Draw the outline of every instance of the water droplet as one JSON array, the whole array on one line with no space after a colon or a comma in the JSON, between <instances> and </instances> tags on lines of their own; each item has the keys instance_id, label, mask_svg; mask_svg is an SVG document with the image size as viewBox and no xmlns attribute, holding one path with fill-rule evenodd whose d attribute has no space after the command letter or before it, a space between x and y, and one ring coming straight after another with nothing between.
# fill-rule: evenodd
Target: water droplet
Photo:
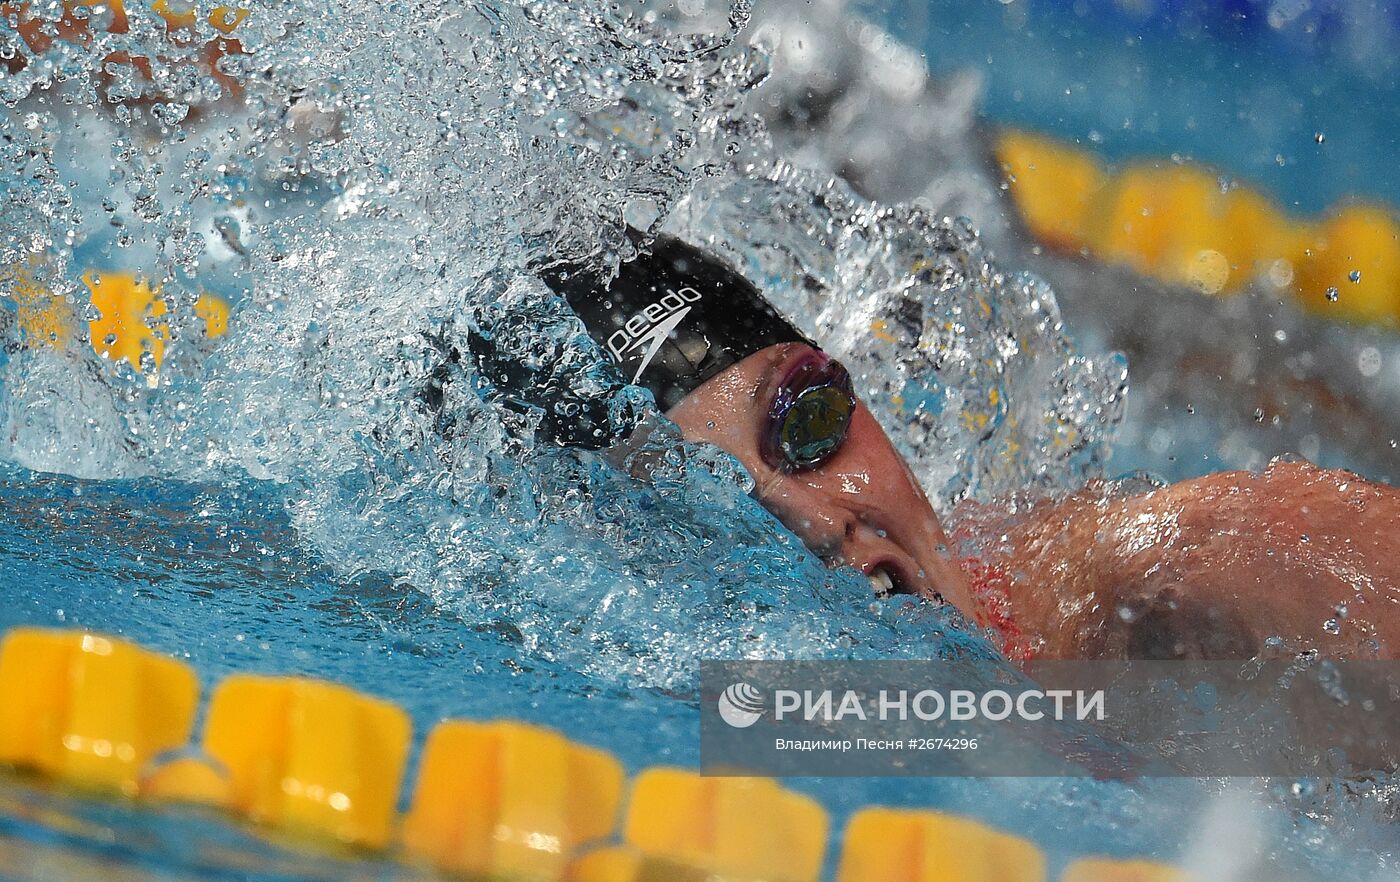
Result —
<instances>
[{"instance_id":1,"label":"water droplet","mask_svg":"<svg viewBox=\"0 0 1400 882\"><path fill-rule=\"evenodd\" d=\"M1362 349L1358 355L1357 362L1358 371L1365 377L1375 377L1382 368L1384 359L1379 349L1373 346L1367 346Z\"/></svg>"},{"instance_id":2,"label":"water droplet","mask_svg":"<svg viewBox=\"0 0 1400 882\"><path fill-rule=\"evenodd\" d=\"M1339 298L1339 290L1335 287L1329 287L1326 291L1326 299L1330 302L1336 303Z\"/></svg>"},{"instance_id":3,"label":"water droplet","mask_svg":"<svg viewBox=\"0 0 1400 882\"><path fill-rule=\"evenodd\" d=\"M1359 270L1352 270L1348 275L1349 281L1353 283L1359 283L1361 278L1361 274Z\"/></svg>"},{"instance_id":4,"label":"water droplet","mask_svg":"<svg viewBox=\"0 0 1400 882\"><path fill-rule=\"evenodd\" d=\"M1337 619L1333 618L1334 619L1328 619L1323 625L1323 630L1330 634L1336 635L1340 633L1340 624Z\"/></svg>"},{"instance_id":5,"label":"water droplet","mask_svg":"<svg viewBox=\"0 0 1400 882\"><path fill-rule=\"evenodd\" d=\"M1314 133L1314 140L1317 144L1321 144L1325 142L1326 138L1325 133L1319 131Z\"/></svg>"}]
</instances>

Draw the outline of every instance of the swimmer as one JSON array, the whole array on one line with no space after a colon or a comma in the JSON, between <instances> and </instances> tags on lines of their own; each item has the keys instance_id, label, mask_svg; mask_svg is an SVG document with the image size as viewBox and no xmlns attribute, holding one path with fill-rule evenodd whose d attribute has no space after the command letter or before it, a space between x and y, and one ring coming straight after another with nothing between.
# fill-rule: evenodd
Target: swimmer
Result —
<instances>
[{"instance_id":1,"label":"swimmer","mask_svg":"<svg viewBox=\"0 0 1400 882\"><path fill-rule=\"evenodd\" d=\"M1223 472L1132 495L1115 495L1094 484L1065 499L1045 500L1016 515L969 507L958 538L986 550L961 560L916 478L856 392L845 369L779 315L753 286L716 259L665 236L644 256L622 266L611 286L591 284L586 274L546 278L568 301L628 381L647 387L687 440L714 444L734 456L752 475L758 500L831 566L852 566L868 577L876 596L906 594L953 605L978 623L995 628L1011 658L1249 658L1272 647L1284 651L1315 649L1331 657L1394 658L1400 642L1400 492L1349 473L1300 463L1276 463L1263 472Z\"/></svg>"}]
</instances>

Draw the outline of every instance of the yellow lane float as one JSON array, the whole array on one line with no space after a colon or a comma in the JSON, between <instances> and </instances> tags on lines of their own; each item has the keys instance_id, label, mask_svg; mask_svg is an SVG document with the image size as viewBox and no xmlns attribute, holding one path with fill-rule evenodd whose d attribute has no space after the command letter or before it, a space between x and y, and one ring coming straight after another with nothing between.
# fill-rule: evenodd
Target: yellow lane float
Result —
<instances>
[{"instance_id":1,"label":"yellow lane float","mask_svg":"<svg viewBox=\"0 0 1400 882\"><path fill-rule=\"evenodd\" d=\"M189 665L111 637L77 631L18 628L0 642L0 765L39 773L71 785L155 801L200 803L275 829L377 850L396 848L406 857L467 878L538 882L818 882L827 852L829 816L817 801L768 779L707 776L681 769L655 768L639 773L632 785L620 838L615 827L625 788L623 768L614 756L542 728L509 721L440 723L427 738L408 814L400 819L397 809L412 734L408 714L393 704L332 683L293 677L231 675L212 692L200 747L188 743L200 691ZM1033 843L974 821L939 812L868 808L853 814L845 833L835 882L1046 882L1046 858ZM1181 870L1151 862L1083 859L1068 866L1060 882L1188 882Z\"/></svg>"},{"instance_id":2,"label":"yellow lane float","mask_svg":"<svg viewBox=\"0 0 1400 882\"><path fill-rule=\"evenodd\" d=\"M170 329L166 320L167 306L159 288L152 288L145 279L132 273L90 270L82 276L97 315L87 323L89 339L95 353L116 363L124 361L153 382L163 362ZM41 346L62 347L74 337L79 321L70 305L35 282L29 273L20 272L11 274L9 286L16 302L18 324L27 341ZM202 321L207 339L216 340L228 333L230 305L216 294L204 292L192 307Z\"/></svg>"},{"instance_id":3,"label":"yellow lane float","mask_svg":"<svg viewBox=\"0 0 1400 882\"><path fill-rule=\"evenodd\" d=\"M1305 303L1316 310L1336 305L1350 315L1373 321L1394 323L1400 314L1400 230L1389 212L1376 206L1354 205L1340 209L1316 228L1299 267L1298 286Z\"/></svg>"},{"instance_id":4,"label":"yellow lane float","mask_svg":"<svg viewBox=\"0 0 1400 882\"><path fill-rule=\"evenodd\" d=\"M41 772L70 783L136 795L142 769L156 754L185 745L189 737L199 693L196 675L187 665L114 638L88 633L24 628L11 631L0 648L0 762Z\"/></svg>"},{"instance_id":5,"label":"yellow lane float","mask_svg":"<svg viewBox=\"0 0 1400 882\"><path fill-rule=\"evenodd\" d=\"M511 722L476 723L448 720L434 729L425 746L412 805L403 825L404 849L444 869L483 878L552 882L561 878L570 855L582 844L609 836L614 832L624 781L622 764L606 752L575 743L550 730Z\"/></svg>"},{"instance_id":6,"label":"yellow lane float","mask_svg":"<svg viewBox=\"0 0 1400 882\"><path fill-rule=\"evenodd\" d=\"M394 705L334 684L311 680L237 675L224 680L211 700L203 743L205 751L229 769L233 807L253 819L326 833L348 843L381 848L390 842L394 830L396 806L411 735L411 725L406 712Z\"/></svg>"},{"instance_id":7,"label":"yellow lane float","mask_svg":"<svg viewBox=\"0 0 1400 882\"><path fill-rule=\"evenodd\" d=\"M1125 861L1094 858L1076 860L1066 867L1059 882L1190 882L1190 876L1182 870L1169 865L1140 860Z\"/></svg>"},{"instance_id":8,"label":"yellow lane float","mask_svg":"<svg viewBox=\"0 0 1400 882\"><path fill-rule=\"evenodd\" d=\"M1257 190L1227 182L1200 164L1137 162L1115 171L1088 151L1048 137L1008 130L997 137L996 155L1014 203L1033 238L1053 248L1124 266L1167 283L1191 286L1207 294L1235 294L1257 280L1294 296L1307 308L1330 316L1391 324L1400 323L1400 221L1384 207L1359 204L1338 205L1319 221L1292 217Z\"/></svg>"},{"instance_id":9,"label":"yellow lane float","mask_svg":"<svg viewBox=\"0 0 1400 882\"><path fill-rule=\"evenodd\" d=\"M143 793L147 798L203 802L225 808L260 823L331 837L347 844L377 848L389 846L395 831L397 801L411 738L411 725L406 713L397 706L332 683L306 679L235 675L222 682L211 699L201 748L207 759L184 758L151 776Z\"/></svg>"},{"instance_id":10,"label":"yellow lane float","mask_svg":"<svg viewBox=\"0 0 1400 882\"><path fill-rule=\"evenodd\" d=\"M993 829L975 821L938 812L871 808L857 812L848 824L836 880L840 882L1045 882L1047 870L1044 855L1031 842Z\"/></svg>"},{"instance_id":11,"label":"yellow lane float","mask_svg":"<svg viewBox=\"0 0 1400 882\"><path fill-rule=\"evenodd\" d=\"M572 882L698 882L721 879L736 882L818 882L825 852L828 820L825 810L812 798L786 789L769 779L734 777L707 777L681 769L655 768L640 773L633 787L623 831L624 846L596 851L576 861L567 878Z\"/></svg>"}]
</instances>

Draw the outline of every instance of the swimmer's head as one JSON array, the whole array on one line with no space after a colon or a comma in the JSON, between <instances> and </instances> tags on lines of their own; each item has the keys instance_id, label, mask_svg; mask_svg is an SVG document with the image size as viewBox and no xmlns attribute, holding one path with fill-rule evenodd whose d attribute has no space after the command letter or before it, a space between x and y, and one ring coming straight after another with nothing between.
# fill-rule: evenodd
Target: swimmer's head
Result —
<instances>
[{"instance_id":1,"label":"swimmer's head","mask_svg":"<svg viewBox=\"0 0 1400 882\"><path fill-rule=\"evenodd\" d=\"M560 273L551 274L547 281L564 295L600 346L606 350L628 382L650 389L662 410L669 409L711 378L750 355L774 344L809 341L773 309L752 285L713 258L668 236L655 241L649 253L620 266L617 278L609 286L600 286L586 271L571 276Z\"/></svg>"},{"instance_id":2,"label":"swimmer's head","mask_svg":"<svg viewBox=\"0 0 1400 882\"><path fill-rule=\"evenodd\" d=\"M970 600L960 571L950 560L942 527L910 470L855 392L847 371L783 318L749 282L710 256L672 238L662 238L644 255L622 266L616 279L605 287L583 275L550 277L627 380L646 387L688 440L713 443L737 458L755 478L759 500L830 565L851 565L869 577L877 593L906 593L947 600L970 613Z\"/></svg>"}]
</instances>

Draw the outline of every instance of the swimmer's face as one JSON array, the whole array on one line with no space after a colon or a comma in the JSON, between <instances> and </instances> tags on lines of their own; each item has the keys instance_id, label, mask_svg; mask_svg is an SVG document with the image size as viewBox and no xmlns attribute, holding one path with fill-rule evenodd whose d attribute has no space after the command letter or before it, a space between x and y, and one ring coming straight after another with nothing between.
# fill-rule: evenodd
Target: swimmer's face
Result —
<instances>
[{"instance_id":1,"label":"swimmer's face","mask_svg":"<svg viewBox=\"0 0 1400 882\"><path fill-rule=\"evenodd\" d=\"M739 459L755 479L759 500L830 565L850 565L870 577L879 591L888 577L894 591L942 599L970 612L971 602L959 569L949 559L943 529L912 473L864 404L850 394L844 370L826 355L803 343L773 345L752 355L707 381L667 412L689 440L713 443Z\"/></svg>"}]
</instances>

